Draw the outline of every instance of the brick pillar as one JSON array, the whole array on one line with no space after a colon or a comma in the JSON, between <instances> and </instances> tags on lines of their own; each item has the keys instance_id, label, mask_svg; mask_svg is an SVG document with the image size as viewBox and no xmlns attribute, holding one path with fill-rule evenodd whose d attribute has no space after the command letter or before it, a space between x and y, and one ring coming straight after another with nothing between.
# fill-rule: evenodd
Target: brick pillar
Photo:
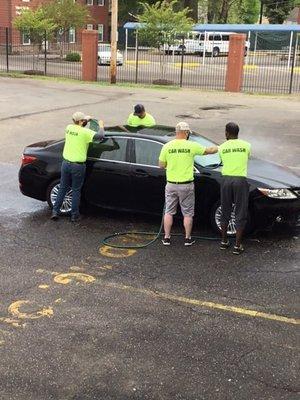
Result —
<instances>
[{"instance_id":1,"label":"brick pillar","mask_svg":"<svg viewBox=\"0 0 300 400\"><path fill-rule=\"evenodd\" d=\"M98 47L98 32L95 30L83 30L82 33L82 79L85 81L97 81L97 69Z\"/></svg>"},{"instance_id":2,"label":"brick pillar","mask_svg":"<svg viewBox=\"0 0 300 400\"><path fill-rule=\"evenodd\" d=\"M243 70L245 49L245 45L246 35L241 34L230 35L229 50L227 64L226 80L225 85L225 91L234 92L240 92L241 90L243 79Z\"/></svg>"}]
</instances>

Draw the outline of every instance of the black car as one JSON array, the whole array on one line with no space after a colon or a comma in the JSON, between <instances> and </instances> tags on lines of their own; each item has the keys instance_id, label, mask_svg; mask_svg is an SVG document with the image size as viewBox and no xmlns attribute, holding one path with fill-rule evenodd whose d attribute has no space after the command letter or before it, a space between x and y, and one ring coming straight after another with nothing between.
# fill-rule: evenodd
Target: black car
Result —
<instances>
[{"instance_id":1,"label":"black car","mask_svg":"<svg viewBox=\"0 0 300 400\"><path fill-rule=\"evenodd\" d=\"M119 127L106 128L106 138L102 143L91 143L88 153L86 180L82 192L82 200L89 204L105 208L145 213L162 214L164 203L165 171L158 167L158 156L163 145L174 137L174 128L166 126L156 126L152 128ZM251 158L249 162L248 180L250 185L248 229L267 226L276 222L297 223L300 212L300 178L290 170L259 159ZM25 148L19 175L20 190L25 195L43 201L48 201L50 208L54 203L58 192L64 140L54 141L52 140L33 144ZM195 156L195 165L196 217L201 220L208 220L216 231L220 231L220 196L221 164L218 154L206 156ZM194 132L189 139L206 146L215 145L212 141ZM61 213L69 213L71 208L71 191L68 192ZM229 228L229 234L235 234L235 223L233 215Z\"/></svg>"}]
</instances>

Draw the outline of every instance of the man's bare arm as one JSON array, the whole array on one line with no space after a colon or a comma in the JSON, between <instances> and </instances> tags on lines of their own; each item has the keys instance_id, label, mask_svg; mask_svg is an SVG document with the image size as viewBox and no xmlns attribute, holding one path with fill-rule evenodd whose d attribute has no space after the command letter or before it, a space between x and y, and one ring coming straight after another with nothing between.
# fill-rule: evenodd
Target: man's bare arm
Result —
<instances>
[{"instance_id":1,"label":"man's bare arm","mask_svg":"<svg viewBox=\"0 0 300 400\"><path fill-rule=\"evenodd\" d=\"M159 161L159 166L160 168L164 168L165 169L167 165L167 163L165 162Z\"/></svg>"},{"instance_id":2,"label":"man's bare arm","mask_svg":"<svg viewBox=\"0 0 300 400\"><path fill-rule=\"evenodd\" d=\"M214 154L218 152L218 147L216 146L212 146L214 147L207 147L205 150L204 155Z\"/></svg>"}]
</instances>

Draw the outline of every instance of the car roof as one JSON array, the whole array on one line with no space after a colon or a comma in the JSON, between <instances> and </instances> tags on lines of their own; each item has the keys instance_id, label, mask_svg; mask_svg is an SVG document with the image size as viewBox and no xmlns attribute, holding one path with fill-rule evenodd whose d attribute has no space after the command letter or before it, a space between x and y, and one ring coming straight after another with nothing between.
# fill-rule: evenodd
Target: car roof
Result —
<instances>
[{"instance_id":1,"label":"car roof","mask_svg":"<svg viewBox=\"0 0 300 400\"><path fill-rule=\"evenodd\" d=\"M109 136L113 134L115 136L124 136L124 134L129 137L137 138L146 138L152 140L158 140L161 142L166 143L175 138L175 128L165 125L156 125L152 127L131 127L127 125L119 125L117 126L111 126L105 128L105 133ZM209 138L205 137L205 136L194 131L191 131L193 136L199 136L207 140L213 144L215 144L215 142Z\"/></svg>"}]
</instances>

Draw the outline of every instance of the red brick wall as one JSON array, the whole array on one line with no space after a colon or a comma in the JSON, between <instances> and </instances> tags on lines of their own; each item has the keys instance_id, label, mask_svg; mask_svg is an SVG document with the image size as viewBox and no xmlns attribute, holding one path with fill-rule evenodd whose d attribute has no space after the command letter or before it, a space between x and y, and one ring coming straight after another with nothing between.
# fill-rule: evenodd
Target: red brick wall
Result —
<instances>
[{"instance_id":1,"label":"red brick wall","mask_svg":"<svg viewBox=\"0 0 300 400\"><path fill-rule=\"evenodd\" d=\"M0 27L12 27L12 21L24 7L36 8L40 4L41 4L46 2L50 0L32 0L28 1L18 0L0 0ZM94 29L97 29L97 24L104 24L104 41L108 41L109 10L108 12L109 5L108 7L109 0L104 0L104 6L100 6L96 5L98 0L94 0L94 6L88 6L91 16L92 20L90 23L94 24ZM81 33L77 31L76 37L77 41L81 42ZM86 4L86 0L76 0L82 4Z\"/></svg>"}]
</instances>

